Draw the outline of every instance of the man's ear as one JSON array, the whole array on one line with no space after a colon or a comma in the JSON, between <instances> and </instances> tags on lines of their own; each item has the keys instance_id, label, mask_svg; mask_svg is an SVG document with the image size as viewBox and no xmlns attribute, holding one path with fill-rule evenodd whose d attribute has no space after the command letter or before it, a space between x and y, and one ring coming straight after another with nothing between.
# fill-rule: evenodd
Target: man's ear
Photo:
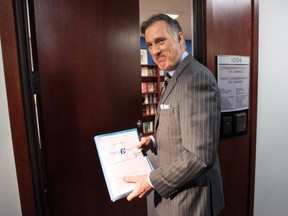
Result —
<instances>
[{"instance_id":1,"label":"man's ear","mask_svg":"<svg viewBox=\"0 0 288 216\"><path fill-rule=\"evenodd\" d=\"M183 39L183 34L184 33L180 32L178 34L178 40L180 43Z\"/></svg>"}]
</instances>

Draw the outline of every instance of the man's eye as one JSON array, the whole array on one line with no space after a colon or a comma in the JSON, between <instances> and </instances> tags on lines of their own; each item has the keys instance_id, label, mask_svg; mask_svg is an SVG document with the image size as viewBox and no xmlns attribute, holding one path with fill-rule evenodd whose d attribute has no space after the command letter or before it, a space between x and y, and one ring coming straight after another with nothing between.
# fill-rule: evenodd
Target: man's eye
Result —
<instances>
[{"instance_id":1,"label":"man's eye","mask_svg":"<svg viewBox=\"0 0 288 216\"><path fill-rule=\"evenodd\" d=\"M158 42L159 46L160 45L164 44L165 40L164 39L160 39Z\"/></svg>"}]
</instances>

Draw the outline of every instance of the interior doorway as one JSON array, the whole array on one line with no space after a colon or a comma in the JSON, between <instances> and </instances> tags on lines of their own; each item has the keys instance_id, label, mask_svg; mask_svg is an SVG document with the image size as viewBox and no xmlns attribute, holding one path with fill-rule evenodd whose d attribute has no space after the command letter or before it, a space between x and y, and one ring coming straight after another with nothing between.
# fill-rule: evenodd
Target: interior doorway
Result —
<instances>
[{"instance_id":1,"label":"interior doorway","mask_svg":"<svg viewBox=\"0 0 288 216\"><path fill-rule=\"evenodd\" d=\"M157 1L149 0L139 0L139 20L140 26L143 21L147 20L151 15L160 13L164 13L169 15L173 18L177 19L182 28L184 34L184 38L186 43L186 48L187 52L193 55L193 0L182 0L178 1L170 0L161 0ZM154 193L150 193L147 199L147 207L148 215L151 216L157 215L155 211L154 204ZM140 49L147 49L143 35L142 36L140 32ZM149 151L147 154L153 166L155 158L154 154ZM148 64L155 64L148 51Z\"/></svg>"}]
</instances>

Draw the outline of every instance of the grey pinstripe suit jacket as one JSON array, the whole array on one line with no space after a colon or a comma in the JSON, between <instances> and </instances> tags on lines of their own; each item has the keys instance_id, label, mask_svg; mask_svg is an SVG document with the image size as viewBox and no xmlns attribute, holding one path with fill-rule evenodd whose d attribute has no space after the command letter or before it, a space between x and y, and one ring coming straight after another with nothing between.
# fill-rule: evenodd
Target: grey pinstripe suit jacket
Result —
<instances>
[{"instance_id":1,"label":"grey pinstripe suit jacket","mask_svg":"<svg viewBox=\"0 0 288 216\"><path fill-rule=\"evenodd\" d=\"M201 216L217 215L224 206L224 201L220 168L218 157L218 146L220 122L220 93L215 79L213 75L208 69L198 62L189 54L180 64L171 79L159 104L171 105L166 109L161 109L159 105L155 120L155 135L157 147L157 154L155 164L155 170L151 172L150 177L151 182L155 189L154 198L154 202L157 213L161 216Z\"/></svg>"}]
</instances>

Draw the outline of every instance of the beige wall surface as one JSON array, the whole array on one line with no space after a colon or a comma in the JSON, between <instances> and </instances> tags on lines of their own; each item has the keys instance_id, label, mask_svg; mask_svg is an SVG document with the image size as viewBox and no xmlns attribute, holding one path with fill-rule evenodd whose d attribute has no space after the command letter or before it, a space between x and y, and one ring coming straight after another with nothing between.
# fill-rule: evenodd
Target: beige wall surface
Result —
<instances>
[{"instance_id":1,"label":"beige wall surface","mask_svg":"<svg viewBox=\"0 0 288 216\"><path fill-rule=\"evenodd\" d=\"M20 201L17 181L15 165L13 150L10 127L7 100L5 82L4 77L3 64L1 42L0 45L0 170L1 174L0 181L0 215L11 216L18 216L22 215L21 212Z\"/></svg>"},{"instance_id":2,"label":"beige wall surface","mask_svg":"<svg viewBox=\"0 0 288 216\"><path fill-rule=\"evenodd\" d=\"M282 216L287 215L288 209L288 189L287 185L288 181L288 174L287 169L288 159L287 155L288 149L288 138L287 134L288 130L288 104L287 97L288 87L287 83L288 77L287 69L288 49L288 30L286 22L288 19L288 0L282 0L272 1L270 0L259 0L259 64L258 97L258 103L256 159L255 193L254 212L254 216Z\"/></svg>"}]
</instances>

